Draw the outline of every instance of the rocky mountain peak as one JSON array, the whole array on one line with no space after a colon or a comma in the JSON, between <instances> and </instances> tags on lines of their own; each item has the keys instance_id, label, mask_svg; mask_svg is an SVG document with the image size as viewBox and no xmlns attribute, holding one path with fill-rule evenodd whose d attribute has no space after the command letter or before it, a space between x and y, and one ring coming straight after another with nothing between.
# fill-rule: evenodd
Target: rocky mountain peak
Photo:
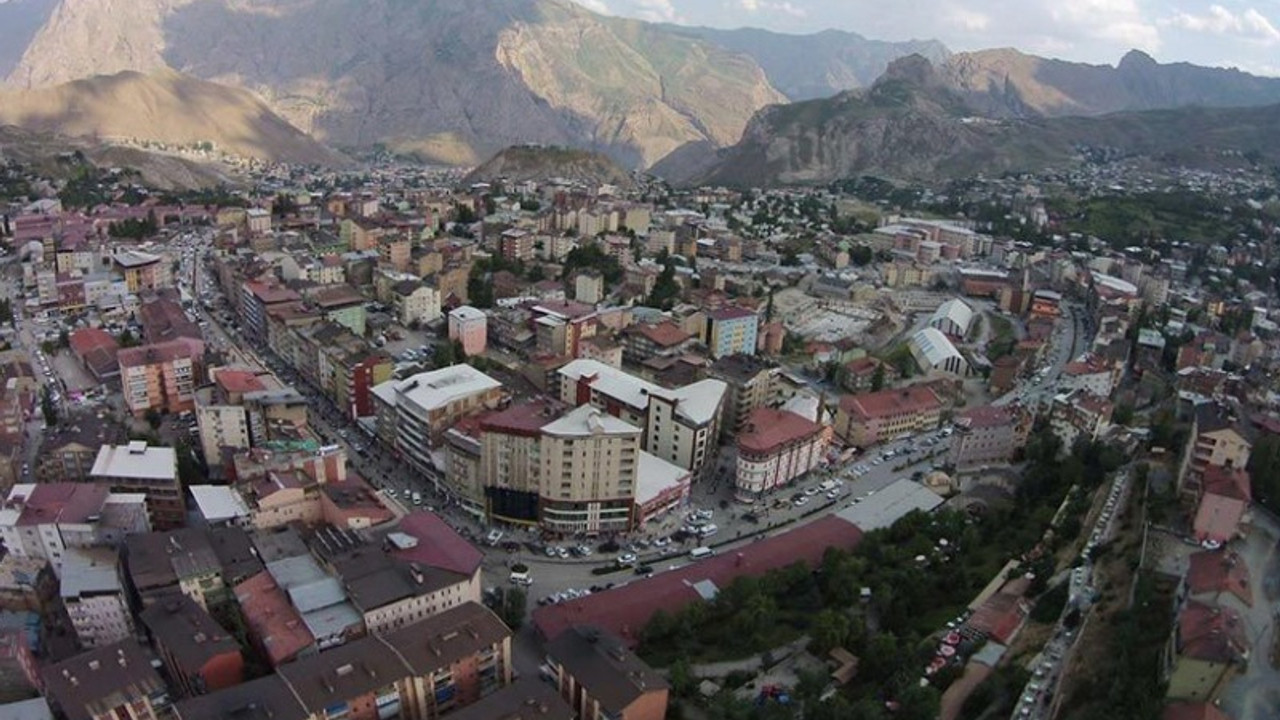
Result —
<instances>
[{"instance_id":1,"label":"rocky mountain peak","mask_svg":"<svg viewBox=\"0 0 1280 720\"><path fill-rule=\"evenodd\" d=\"M1158 67L1157 61L1148 54L1138 49L1132 49L1125 54L1121 59L1118 65L1118 69L1123 72L1130 71L1140 71L1147 70Z\"/></svg>"},{"instance_id":2,"label":"rocky mountain peak","mask_svg":"<svg viewBox=\"0 0 1280 720\"><path fill-rule=\"evenodd\" d=\"M922 55L913 53L891 62L882 76L876 81L876 85L895 81L907 84L913 87L922 88L937 87L943 84L942 78L932 63Z\"/></svg>"}]
</instances>

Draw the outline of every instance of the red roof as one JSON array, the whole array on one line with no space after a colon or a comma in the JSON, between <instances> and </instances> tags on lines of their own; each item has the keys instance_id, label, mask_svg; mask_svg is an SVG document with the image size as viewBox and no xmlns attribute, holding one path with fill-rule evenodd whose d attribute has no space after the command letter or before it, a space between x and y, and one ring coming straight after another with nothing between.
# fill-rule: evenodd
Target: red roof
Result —
<instances>
[{"instance_id":1,"label":"red roof","mask_svg":"<svg viewBox=\"0 0 1280 720\"><path fill-rule=\"evenodd\" d=\"M1192 600L1186 604L1178 620L1179 654L1190 658L1221 663L1240 661L1244 659L1249 647L1242 618L1236 610L1216 605L1211 605Z\"/></svg>"},{"instance_id":2,"label":"red roof","mask_svg":"<svg viewBox=\"0 0 1280 720\"><path fill-rule=\"evenodd\" d=\"M1015 419L1012 413L1005 407L988 405L970 409L962 412L957 419L957 424L970 428L986 428L997 427L1012 424Z\"/></svg>"},{"instance_id":3,"label":"red roof","mask_svg":"<svg viewBox=\"0 0 1280 720\"><path fill-rule=\"evenodd\" d=\"M216 383L229 393L246 393L267 389L255 372L244 370L224 370L217 373Z\"/></svg>"},{"instance_id":4,"label":"red roof","mask_svg":"<svg viewBox=\"0 0 1280 720\"><path fill-rule=\"evenodd\" d=\"M690 339L692 335L684 331L671 321L663 321L655 324L640 324L632 326L632 331L643 336L656 345L667 348L676 346Z\"/></svg>"},{"instance_id":5,"label":"red roof","mask_svg":"<svg viewBox=\"0 0 1280 720\"><path fill-rule=\"evenodd\" d=\"M841 397L840 408L849 414L864 418L876 418L920 412L941 407L941 402L932 389L922 386L913 386L905 388L885 390Z\"/></svg>"},{"instance_id":6,"label":"red roof","mask_svg":"<svg viewBox=\"0 0 1280 720\"><path fill-rule=\"evenodd\" d=\"M469 576L477 570L483 558L482 552L460 535L434 513L427 511L416 511L401 518L396 530L418 539L417 545L412 548L390 551L392 556L402 560L419 563Z\"/></svg>"},{"instance_id":7,"label":"red roof","mask_svg":"<svg viewBox=\"0 0 1280 720\"><path fill-rule=\"evenodd\" d=\"M272 667L293 659L301 652L314 643L314 638L286 594L277 584L269 572L264 570L235 586L234 592L244 618L257 642L265 651Z\"/></svg>"},{"instance_id":8,"label":"red roof","mask_svg":"<svg viewBox=\"0 0 1280 720\"><path fill-rule=\"evenodd\" d=\"M491 431L504 434L538 438L542 427L558 418L564 409L560 403L545 399L519 404L514 404L506 409L486 414L479 418L479 428L483 431Z\"/></svg>"},{"instance_id":9,"label":"red roof","mask_svg":"<svg viewBox=\"0 0 1280 720\"><path fill-rule=\"evenodd\" d=\"M756 318L756 313L750 310L736 306L731 305L712 310L706 313L709 318L718 321L727 321L748 318Z\"/></svg>"},{"instance_id":10,"label":"red roof","mask_svg":"<svg viewBox=\"0 0 1280 720\"><path fill-rule=\"evenodd\" d=\"M737 442L740 451L761 455L769 454L790 443L807 439L822 432L823 426L794 413L765 407L756 409L749 415L743 432L738 435Z\"/></svg>"},{"instance_id":11,"label":"red roof","mask_svg":"<svg viewBox=\"0 0 1280 720\"><path fill-rule=\"evenodd\" d=\"M79 329L69 335L69 343L72 350L77 356L82 358L95 349L104 349L114 354L118 347L116 340L107 332L99 328L90 328Z\"/></svg>"},{"instance_id":12,"label":"red roof","mask_svg":"<svg viewBox=\"0 0 1280 720\"><path fill-rule=\"evenodd\" d=\"M203 354L203 343L189 338L180 338L166 342L122 349L117 352L117 361L122 368L167 363L180 358L199 360Z\"/></svg>"},{"instance_id":13,"label":"red roof","mask_svg":"<svg viewBox=\"0 0 1280 720\"><path fill-rule=\"evenodd\" d=\"M1198 540L1211 540L1224 543L1235 537L1247 506L1247 502L1238 499L1206 492L1201 498L1193 523L1194 534Z\"/></svg>"},{"instance_id":14,"label":"red roof","mask_svg":"<svg viewBox=\"0 0 1280 720\"><path fill-rule=\"evenodd\" d=\"M644 626L656 611L675 612L702 597L694 585L707 580L718 589L724 589L739 575L758 575L799 562L816 568L828 546L849 550L857 546L863 534L856 526L835 516L828 516L814 522L683 567L579 599L538 608L533 612L533 620L540 634L549 641L574 625L590 624L612 632L634 647Z\"/></svg>"},{"instance_id":15,"label":"red roof","mask_svg":"<svg viewBox=\"0 0 1280 720\"><path fill-rule=\"evenodd\" d=\"M108 488L96 484L76 483L42 483L35 485L20 507L20 514L16 525L25 526L48 524L85 524L91 517L100 515L109 492Z\"/></svg>"},{"instance_id":16,"label":"red roof","mask_svg":"<svg viewBox=\"0 0 1280 720\"><path fill-rule=\"evenodd\" d=\"M1208 702L1178 702L1166 706L1160 720L1230 720L1229 716Z\"/></svg>"},{"instance_id":17,"label":"red roof","mask_svg":"<svg viewBox=\"0 0 1280 720\"><path fill-rule=\"evenodd\" d=\"M1205 468L1203 475L1203 484L1205 493L1241 500L1247 502L1251 502L1251 491L1250 478L1244 468L1232 468L1210 465Z\"/></svg>"},{"instance_id":18,"label":"red roof","mask_svg":"<svg viewBox=\"0 0 1280 720\"><path fill-rule=\"evenodd\" d=\"M1190 555L1190 564L1186 577L1190 593L1194 595L1228 592L1236 596L1247 606L1253 606L1249 567L1237 553L1221 551L1202 551Z\"/></svg>"}]
</instances>

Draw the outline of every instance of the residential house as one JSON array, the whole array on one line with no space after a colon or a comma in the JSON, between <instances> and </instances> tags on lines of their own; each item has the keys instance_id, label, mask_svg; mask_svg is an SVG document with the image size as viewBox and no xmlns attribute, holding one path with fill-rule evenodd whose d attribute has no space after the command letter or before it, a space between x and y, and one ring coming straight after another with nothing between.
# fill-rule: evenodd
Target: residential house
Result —
<instances>
[{"instance_id":1,"label":"residential house","mask_svg":"<svg viewBox=\"0 0 1280 720\"><path fill-rule=\"evenodd\" d=\"M184 337L169 342L122 349L116 355L126 407L138 418L150 410L164 413L178 413L194 410L194 390L202 381L204 344Z\"/></svg>"},{"instance_id":2,"label":"residential house","mask_svg":"<svg viewBox=\"0 0 1280 720\"><path fill-rule=\"evenodd\" d=\"M666 716L670 687L667 681L631 651L620 639L604 630L589 626L574 626L547 644L547 659L562 697L575 709L582 720L663 720Z\"/></svg>"},{"instance_id":3,"label":"residential house","mask_svg":"<svg viewBox=\"0 0 1280 720\"><path fill-rule=\"evenodd\" d=\"M102 446L90 472L90 481L107 487L114 493L136 493L144 495L151 525L155 530L165 530L182 527L186 522L184 491L178 472L177 457L174 448L149 446L145 441L130 441L126 446Z\"/></svg>"},{"instance_id":4,"label":"residential house","mask_svg":"<svg viewBox=\"0 0 1280 720\"><path fill-rule=\"evenodd\" d=\"M68 720L160 720L166 716L170 703L168 688L153 665L151 655L131 639L87 651L62 662L47 666L42 673L44 695L54 709Z\"/></svg>"},{"instance_id":5,"label":"residential house","mask_svg":"<svg viewBox=\"0 0 1280 720\"><path fill-rule=\"evenodd\" d=\"M204 608L185 595L177 595L152 605L139 613L139 620L149 633L152 643L165 666L177 692L184 696L198 695L237 685L244 681L244 660L239 646L208 613Z\"/></svg>"},{"instance_id":6,"label":"residential house","mask_svg":"<svg viewBox=\"0 0 1280 720\"><path fill-rule=\"evenodd\" d=\"M753 502L801 477L823 462L831 436L831 428L788 411L762 407L752 411L742 433L737 436L736 443L738 449L735 483L735 496L743 502Z\"/></svg>"}]
</instances>

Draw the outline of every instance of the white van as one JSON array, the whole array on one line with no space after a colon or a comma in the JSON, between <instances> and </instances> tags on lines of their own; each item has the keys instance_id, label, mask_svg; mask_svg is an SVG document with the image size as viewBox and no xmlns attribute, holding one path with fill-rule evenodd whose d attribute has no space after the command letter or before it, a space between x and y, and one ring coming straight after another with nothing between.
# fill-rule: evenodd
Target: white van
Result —
<instances>
[{"instance_id":1,"label":"white van","mask_svg":"<svg viewBox=\"0 0 1280 720\"><path fill-rule=\"evenodd\" d=\"M819 485L819 490L822 492L826 492L832 490L836 488L836 482L833 480L826 480Z\"/></svg>"},{"instance_id":2,"label":"white van","mask_svg":"<svg viewBox=\"0 0 1280 720\"><path fill-rule=\"evenodd\" d=\"M689 552L690 559L695 561L707 558L713 555L714 551L708 547L703 546L695 548Z\"/></svg>"}]
</instances>

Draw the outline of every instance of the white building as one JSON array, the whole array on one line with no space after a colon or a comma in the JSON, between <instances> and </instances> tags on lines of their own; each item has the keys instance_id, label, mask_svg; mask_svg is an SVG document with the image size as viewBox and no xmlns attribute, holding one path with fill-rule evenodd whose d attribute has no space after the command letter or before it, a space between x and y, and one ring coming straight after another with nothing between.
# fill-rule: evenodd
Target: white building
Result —
<instances>
[{"instance_id":1,"label":"white building","mask_svg":"<svg viewBox=\"0 0 1280 720\"><path fill-rule=\"evenodd\" d=\"M945 334L953 337L964 338L970 330L975 314L972 308L965 302L957 297L943 303L935 310L928 323L929 327L935 328Z\"/></svg>"},{"instance_id":2,"label":"white building","mask_svg":"<svg viewBox=\"0 0 1280 720\"><path fill-rule=\"evenodd\" d=\"M482 410L495 408L503 395L501 383L469 365L459 364L445 368L418 374L402 380L390 380L372 388L376 406L378 437L398 450L403 459L420 472L432 474L437 467L443 468L443 458L438 466L432 458L432 452L447 429L463 418Z\"/></svg>"},{"instance_id":3,"label":"white building","mask_svg":"<svg viewBox=\"0 0 1280 720\"><path fill-rule=\"evenodd\" d=\"M909 348L916 362L926 371L934 370L961 376L967 375L969 371L968 363L952 343L941 331L934 327L926 327L916 332L909 341Z\"/></svg>"},{"instance_id":4,"label":"white building","mask_svg":"<svg viewBox=\"0 0 1280 720\"><path fill-rule=\"evenodd\" d=\"M127 534L144 533L151 531L145 498L142 494L114 493L99 485L83 483L50 483L46 484L20 484L13 486L0 513L0 538L9 554L19 557L41 558L49 561L57 575L61 576L64 559L70 548L117 547Z\"/></svg>"},{"instance_id":5,"label":"white building","mask_svg":"<svg viewBox=\"0 0 1280 720\"><path fill-rule=\"evenodd\" d=\"M487 340L487 317L483 311L467 305L463 305L451 311L448 317L448 335L451 340L455 340L461 343L464 353L469 357L483 354L486 348Z\"/></svg>"},{"instance_id":6,"label":"white building","mask_svg":"<svg viewBox=\"0 0 1280 720\"><path fill-rule=\"evenodd\" d=\"M571 405L590 404L644 430L643 449L653 455L693 472L699 471L711 456L716 446L719 413L728 386L721 380L705 379L674 390L666 389L594 360L578 359L557 370L561 401Z\"/></svg>"},{"instance_id":7,"label":"white building","mask_svg":"<svg viewBox=\"0 0 1280 720\"><path fill-rule=\"evenodd\" d=\"M129 638L134 632L131 613L127 604L118 569L118 554L112 550L82 550L72 549L67 552L60 582L60 594L72 626L81 645L86 648L99 647Z\"/></svg>"},{"instance_id":8,"label":"white building","mask_svg":"<svg viewBox=\"0 0 1280 720\"><path fill-rule=\"evenodd\" d=\"M440 293L436 288L417 280L408 280L400 282L393 286L391 294L392 304L396 312L398 321L403 325L432 323L442 316Z\"/></svg>"}]
</instances>

